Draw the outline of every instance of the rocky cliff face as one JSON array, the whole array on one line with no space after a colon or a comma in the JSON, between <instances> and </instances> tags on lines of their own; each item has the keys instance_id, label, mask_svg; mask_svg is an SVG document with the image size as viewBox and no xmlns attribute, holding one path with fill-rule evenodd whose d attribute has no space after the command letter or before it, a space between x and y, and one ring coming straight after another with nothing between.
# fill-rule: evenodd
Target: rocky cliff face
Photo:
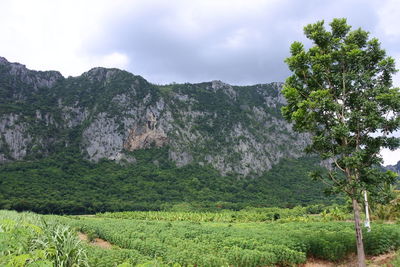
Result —
<instances>
[{"instance_id":1,"label":"rocky cliff face","mask_svg":"<svg viewBox=\"0 0 400 267\"><path fill-rule=\"evenodd\" d=\"M400 161L398 161L397 164L393 165L390 165L384 167L387 169L393 171L399 174L400 176Z\"/></svg>"},{"instance_id":2,"label":"rocky cliff face","mask_svg":"<svg viewBox=\"0 0 400 267\"><path fill-rule=\"evenodd\" d=\"M25 66L0 58L0 162L37 158L68 149L75 149L85 157L93 161L104 159L135 162L133 151L153 147L168 147L170 159L180 166L192 163L203 165L210 164L223 174L234 173L246 176L259 174L269 169L283 158L300 156L308 140L307 136L294 133L291 128L280 115L280 108L284 103L284 99L280 93L281 83L276 83L248 86L233 86L217 81L195 84L177 84L158 86L149 83L141 77L116 69L95 68L77 77L64 78L59 72L40 72L28 70Z\"/></svg>"}]
</instances>

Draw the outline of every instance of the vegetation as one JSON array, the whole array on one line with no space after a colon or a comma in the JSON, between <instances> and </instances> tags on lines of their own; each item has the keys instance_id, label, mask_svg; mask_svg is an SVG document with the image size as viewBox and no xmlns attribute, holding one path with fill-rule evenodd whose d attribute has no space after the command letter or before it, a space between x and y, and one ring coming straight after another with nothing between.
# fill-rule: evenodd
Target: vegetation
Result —
<instances>
[{"instance_id":1,"label":"vegetation","mask_svg":"<svg viewBox=\"0 0 400 267\"><path fill-rule=\"evenodd\" d=\"M332 217L328 220L321 215L312 215L308 214L321 208L317 206L289 209L253 209L236 212L210 214L201 212L145 212L111 213L100 214L93 217L77 216L38 215L30 213L17 213L13 211L0 211L0 265L11 266L169 266L269 266L273 265L290 266L304 263L310 257L339 262L356 251L352 222L338 222ZM400 229L398 224L375 224L373 233L364 232L366 253L372 256L395 250L400 248ZM90 243L77 241L77 231L87 234L91 239L100 238L109 241L113 245L111 249L105 249ZM269 212L280 214L283 218L271 219ZM266 215L267 220L261 221L261 214ZM252 217L256 211L260 216ZM315 217L324 221L313 221ZM289 217L294 221L286 221Z\"/></svg>"},{"instance_id":2,"label":"vegetation","mask_svg":"<svg viewBox=\"0 0 400 267\"><path fill-rule=\"evenodd\" d=\"M138 211L132 212L108 212L96 214L96 217L122 219L145 220L168 221L181 221L204 222L221 222L225 223L240 222L257 222L274 221L274 220L306 216L314 213L314 211L320 211L324 208L320 205L313 205L315 206L303 207L296 207L291 209L273 208L248 208L238 211L225 210L214 212L184 211L172 211L164 212L166 211L143 212Z\"/></svg>"},{"instance_id":3,"label":"vegetation","mask_svg":"<svg viewBox=\"0 0 400 267\"><path fill-rule=\"evenodd\" d=\"M66 153L32 162L15 162L0 166L0 209L12 209L20 211L28 210L40 213L73 214L84 214L108 211L147 210L169 210L175 207L184 206L188 209L218 210L223 209L241 209L247 206L269 206L292 207L299 204L307 205L322 203L331 203L334 199L326 199L324 195L320 190L322 184L315 184L307 177L306 173L314 169L316 160L311 158L284 160L260 178L256 179L239 179L235 176L222 176L214 169L208 166L190 165L178 168L167 159L168 148L135 151L136 164L121 165L111 161L102 161L96 164L81 159L76 155Z\"/></svg>"},{"instance_id":4,"label":"vegetation","mask_svg":"<svg viewBox=\"0 0 400 267\"><path fill-rule=\"evenodd\" d=\"M266 173L250 173L246 179L233 172L224 177L214 168L206 164L206 156L223 155L225 166L242 166L243 153L234 152L232 148L240 142L249 143L249 153L255 153L259 144L271 144L266 151L259 152L261 157L271 155L265 165L275 163L276 154L294 155L298 150L288 152L291 143L296 137L281 125L280 103L268 105L264 101L277 98L279 92L276 84L269 84L249 86L231 86L220 83L176 84L157 86L149 83L141 77L115 69L96 68L78 77L63 78L60 74L49 72L37 72L24 69L17 76L9 63L0 66L0 103L0 113L5 125L0 137L0 152L8 162L0 165L0 208L42 213L73 214L93 213L107 211L144 210L170 210L182 205L190 209L216 210L225 208L237 210L249 206L270 206L289 207L336 201L333 197L326 199L321 191L324 186L310 181L306 173L320 167L315 158L284 159ZM129 155L136 159L136 163L123 162L119 164L112 161L103 160L96 164L87 160L86 147L88 141L82 135L102 112L106 118L116 122L112 126L111 136L119 134L125 138L133 126L132 121L141 123L146 117L146 112L153 109L162 97L165 108L157 108L162 119L165 112L170 112L172 130L166 131L171 147L136 151ZM24 149L13 150L4 132L14 127L23 137L16 140L23 149L26 143L26 156L18 163L14 156ZM188 151L193 158L193 164L178 168L169 158L169 150ZM55 80L52 89L35 82L46 76ZM285 141L279 147L274 145L277 136L284 136ZM199 136L195 142L186 139L187 135ZM231 135L235 127L244 128ZM9 130L8 135L15 138ZM22 75L32 78L27 80ZM123 151L126 155L132 152Z\"/></svg>"},{"instance_id":5,"label":"vegetation","mask_svg":"<svg viewBox=\"0 0 400 267\"><path fill-rule=\"evenodd\" d=\"M287 58L286 62L293 73L286 81L283 93L288 101L288 105L282 108L282 113L287 120L294 123L295 130L312 133L312 141L307 150L333 162L332 167L327 176L317 172L313 176L325 180L331 185L334 192L343 192L352 199L357 240L358 266L365 266L365 260L360 219L359 205L363 191L370 191L380 185L393 183L397 175L389 171L385 173L375 167L383 162L380 153L381 148L397 149L400 145L400 140L389 135L400 128L400 92L398 88L392 89L392 75L396 72L394 59L387 56L376 38L369 39L368 32L358 29L352 32L344 19L335 19L330 23L331 31L325 30L323 21L306 26L303 33L315 44L307 52L299 41L291 45L291 57Z\"/></svg>"},{"instance_id":6,"label":"vegetation","mask_svg":"<svg viewBox=\"0 0 400 267\"><path fill-rule=\"evenodd\" d=\"M391 261L392 266L400 266L400 251L398 251L395 257L392 261L392 263Z\"/></svg>"},{"instance_id":7,"label":"vegetation","mask_svg":"<svg viewBox=\"0 0 400 267\"><path fill-rule=\"evenodd\" d=\"M88 266L87 256L86 252L74 231L69 227L64 225L60 225L44 220L42 216L30 213L26 213L20 214L13 211L0 211L0 266L11 266L15 267L32 266Z\"/></svg>"},{"instance_id":8,"label":"vegetation","mask_svg":"<svg viewBox=\"0 0 400 267\"><path fill-rule=\"evenodd\" d=\"M136 121L141 121L146 115L146 111L162 98L165 107L160 112L161 118L164 112L170 112L173 120L170 124L174 130L168 131L169 138L177 140L186 149L190 151L196 161L204 161L204 156L221 153L221 148L231 147L237 139L225 134L238 124L260 141L284 134L282 127L269 127L268 132L262 125L267 124L273 126L274 118L282 119L279 109L280 103L270 107L263 100L268 97L277 97L278 89L272 84L245 86L224 87L217 90L212 88L212 83L187 84L175 84L164 86L157 86L149 83L141 77L116 69L95 68L78 77L63 78L50 72L44 73L26 70L25 76L34 77L50 76L57 80L52 88L34 84L12 73L10 64L0 65L0 96L5 96L0 98L0 115L16 117L15 125L22 125L31 137L28 143L26 160L35 160L72 149L78 156L85 153L82 142L83 131L96 120L98 113L104 113L109 118L114 119L118 129L125 135L132 125L125 125L124 120L132 118ZM180 134L187 130L202 136L200 144L184 144ZM14 159L8 150L7 143L0 139L0 151L9 161ZM237 163L240 155L227 153L226 162ZM266 118L256 117L253 108L266 112ZM227 91L231 90L236 96L232 97ZM289 134L288 138L295 138Z\"/></svg>"},{"instance_id":9,"label":"vegetation","mask_svg":"<svg viewBox=\"0 0 400 267\"><path fill-rule=\"evenodd\" d=\"M246 179L233 172L223 176L214 168L207 164L209 156L220 156L225 160L221 164L230 167L245 166L247 172L252 168L241 163L245 153L235 152L233 148L243 141L249 153L269 158L265 162L266 166L275 164L279 154L293 155L300 152L291 145L297 136L289 132L280 115L281 103L268 103L279 97L278 84L268 84L249 86L231 86L217 82L160 86L151 84L141 77L116 69L95 68L77 77L64 78L55 72L36 72L23 68L16 74L11 64L1 64L0 72L0 113L4 126L0 138L0 157L10 161L0 164L0 208L41 213L66 214L79 214L109 211L144 210L174 210L180 207L213 211L223 209L239 210L248 206L265 207L292 207L297 205L328 204L338 200L333 198L326 199L321 190L324 186L310 181L306 173L319 167L315 158L284 159L266 173L250 173ZM121 151L136 159L136 163L120 162L102 160L96 164L89 161L86 149L90 138L83 134L86 130L97 135L97 130L89 129L101 112L105 129L113 128L107 134L110 141L115 136L124 140L136 122L145 125L146 115L151 110L158 110L157 119L164 119L167 112L171 130L165 130L172 147L154 148L132 152ZM170 159L169 151L188 151L193 158L193 164L178 168ZM26 156L19 162L14 160L24 153L26 144ZM54 82L51 88L46 87L45 78ZM278 146L275 141L280 135L284 141ZM255 151L264 144L271 144L262 151ZM108 142L97 140L96 147ZM121 150L121 145L106 150ZM196 143L187 136L196 136Z\"/></svg>"},{"instance_id":10,"label":"vegetation","mask_svg":"<svg viewBox=\"0 0 400 267\"><path fill-rule=\"evenodd\" d=\"M400 191L398 190L393 190L393 187L388 188L392 193L389 199L388 203L382 204L384 203L372 203L372 217L377 220L391 221L395 221L396 219L400 218Z\"/></svg>"},{"instance_id":11,"label":"vegetation","mask_svg":"<svg viewBox=\"0 0 400 267\"><path fill-rule=\"evenodd\" d=\"M324 170L318 163L318 158L283 159L264 174L251 173L246 179L233 173L223 176L215 169L204 163L204 155L216 155L226 148L225 162L238 163L243 155L230 149L234 144L247 139L258 145L273 144L274 139L282 135L287 142L274 146L267 153L286 153L296 136L282 123L281 102L265 105L279 94L276 84L232 87L218 83L152 85L139 76L114 69L95 68L79 77L63 78L55 73L26 71L27 79L10 74L10 66L0 65L0 115L9 120L4 127L24 127L23 135L28 144L25 160L0 165L0 209L13 209L19 211L33 211L49 215L0 210L0 266L244 266L292 266L305 263L308 257L338 262L357 251L349 211L346 206L327 205L343 202L342 196L326 197L322 192L331 189L320 182L312 182L306 175L311 171L331 177L330 184L349 192L355 202L360 191L366 189L374 193L372 185L387 186L381 182L385 175L369 167L380 162L378 158L369 159L381 146L396 147L396 140L388 138L375 139L366 133L383 127L389 133L398 126L397 112L393 120L385 121L379 117L385 110L374 113L376 107L393 106L398 109L398 91L388 89L394 65L384 54L375 40L368 41L368 35L361 30L351 32L343 19L332 22L332 32L325 31L322 22L306 27L306 33L317 45L307 53L298 42L292 46L292 57L287 60L295 75L287 80L285 91L289 105L283 109L285 116L295 122L297 129L316 131L310 151L319 152L323 160L332 157L337 160L333 167L350 171L341 176ZM155 102L168 108L157 111L169 112L173 123L167 138L184 143L179 135L188 133L200 136L199 143L179 144L193 155L193 163L179 168L169 158L169 147L154 148L125 153L136 162L100 160L97 164L86 160L83 133L101 112L117 124L112 134L126 134L132 125L125 125L124 119L143 121L147 111L156 107ZM400 224L375 223L373 232L364 232L365 252L370 256L400 249ZM396 221L400 213L398 199L376 194L371 196L372 212L375 219ZM31 82L48 75L58 80L51 89ZM0 137L0 153L10 160L14 160L5 136ZM97 237L112 243L112 249L97 247L93 242ZM355 154L342 144L344 139L359 149ZM381 61L378 67L363 74L367 67L375 67L367 61ZM78 233L87 235L89 242L78 241ZM341 94L339 80L346 84L345 97ZM344 61L349 69L345 73L338 71ZM335 116L338 108L349 117ZM225 134L236 128L244 127L233 135ZM74 216L70 214L95 214L95 216ZM333 108L328 115L323 108ZM313 75L310 81L303 73ZM387 183L395 176L387 175ZM384 199L394 199L388 205ZM365 132L359 132L367 124ZM350 109L342 108L349 103ZM328 123L322 128L320 122Z\"/></svg>"}]
</instances>

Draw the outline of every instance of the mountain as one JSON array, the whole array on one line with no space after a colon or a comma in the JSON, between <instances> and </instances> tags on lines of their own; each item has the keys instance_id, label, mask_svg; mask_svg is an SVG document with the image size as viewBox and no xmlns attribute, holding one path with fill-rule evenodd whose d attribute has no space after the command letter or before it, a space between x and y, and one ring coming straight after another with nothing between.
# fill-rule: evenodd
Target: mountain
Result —
<instances>
[{"instance_id":1,"label":"mountain","mask_svg":"<svg viewBox=\"0 0 400 267\"><path fill-rule=\"evenodd\" d=\"M400 174L400 161L398 161L397 164L393 165L388 165L384 167L388 170L389 170L393 171L399 174Z\"/></svg>"},{"instance_id":2,"label":"mountain","mask_svg":"<svg viewBox=\"0 0 400 267\"><path fill-rule=\"evenodd\" d=\"M280 108L285 101L279 92L281 84L277 83L251 86L231 86L218 81L196 84L176 84L164 86L156 86L149 83L141 77L116 69L95 68L78 77L63 78L59 72L39 72L28 70L23 65L7 62L3 57L0 61L1 92L0 127L1 147L0 160L4 162L16 160L36 158L72 146L79 147L80 153L90 160L96 162L103 159L134 161L129 152L154 146L158 147L169 146L168 157L180 167L195 161L201 164L210 164L223 174L232 172L247 176L252 172L259 174L277 164L282 157L299 157L307 140L306 136L293 133L290 125L283 120L280 114Z\"/></svg>"},{"instance_id":3,"label":"mountain","mask_svg":"<svg viewBox=\"0 0 400 267\"><path fill-rule=\"evenodd\" d=\"M9 199L21 200L23 194L34 203L37 199L49 200L45 192L52 192L54 201L61 205L67 192L74 188L78 195L72 200L83 199L88 186L76 187L91 173L112 175L103 181L100 189L96 181L91 182L97 193L109 190L107 182L130 187L125 194L132 195L154 190L151 186L132 186L132 182L150 182L155 176L161 179L159 184L165 185L154 199L161 202L166 195L165 201L226 201L230 202L251 201L266 204L274 202L293 203L311 202L317 198L321 200L320 185L308 180L306 172L316 167L316 161L305 158L302 151L308 141L307 135L293 132L291 126L281 117L280 110L285 101L280 92L282 83L261 84L250 86L232 86L219 81L190 84L155 85L148 82L143 78L119 69L95 68L77 77L64 77L57 71L33 71L18 63L11 63L0 57L0 186L0 208L16 204ZM167 176L173 176L177 185L190 179L210 179L205 182L198 181L200 190L207 188L205 195L214 197L170 197L172 191L176 193L177 188L165 181ZM236 190L247 192L248 197L220 197L221 181L234 185ZM14 185L19 183L20 188L29 187L29 183L37 183L37 189L27 196L28 189L11 196ZM116 178L108 170L113 168L115 173L131 170L134 181L122 182L127 176ZM299 191L299 195L287 197L290 201L283 200L298 185L308 187L308 192ZM281 171L294 173L288 161L294 166L304 166L304 173L282 175ZM263 178L268 177L269 195L262 197L266 189L258 189ZM107 196L116 202L124 198L115 193ZM86 200L86 206L94 207L91 198ZM138 199L143 203L153 202L151 198ZM202 172L208 173L200 177L191 177ZM191 186L185 185L183 190L192 190ZM148 178L142 173L150 173ZM128 205L120 209L130 209ZM112 179L121 179L117 183ZM279 192L273 191L279 186ZM30 205L22 203L25 208ZM57 189L51 186L57 184Z\"/></svg>"}]
</instances>

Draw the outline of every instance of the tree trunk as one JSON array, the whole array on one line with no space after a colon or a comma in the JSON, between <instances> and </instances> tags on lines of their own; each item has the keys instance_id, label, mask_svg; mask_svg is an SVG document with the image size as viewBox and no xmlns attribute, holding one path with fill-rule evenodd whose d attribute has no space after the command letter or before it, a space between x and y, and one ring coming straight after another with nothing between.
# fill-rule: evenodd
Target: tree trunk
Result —
<instances>
[{"instance_id":1,"label":"tree trunk","mask_svg":"<svg viewBox=\"0 0 400 267\"><path fill-rule=\"evenodd\" d=\"M365 259L365 255L363 241L361 226L360 214L360 210L359 205L356 199L354 198L352 199L354 218L355 224L356 238L357 248L358 266L361 267L366 267Z\"/></svg>"}]
</instances>

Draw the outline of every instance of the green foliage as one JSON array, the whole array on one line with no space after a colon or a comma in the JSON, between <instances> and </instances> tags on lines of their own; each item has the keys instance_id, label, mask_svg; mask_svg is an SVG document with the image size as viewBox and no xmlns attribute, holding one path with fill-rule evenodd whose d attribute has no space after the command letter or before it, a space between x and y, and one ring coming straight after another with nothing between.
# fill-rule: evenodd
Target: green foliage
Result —
<instances>
[{"instance_id":1,"label":"green foliage","mask_svg":"<svg viewBox=\"0 0 400 267\"><path fill-rule=\"evenodd\" d=\"M79 214L109 211L178 209L199 210L241 209L247 206L272 206L291 207L301 204L306 205L316 203L328 203L334 200L325 197L320 190L321 185L313 182L308 178L306 173L314 168L315 159L307 158L295 160L283 160L264 175L257 179L242 179L238 180L236 176L222 176L214 169L208 166L190 165L178 168L168 159L168 147L160 149L150 149L137 151L131 154L136 158L136 163L121 165L111 161L101 161L96 164L82 159L76 154L63 153L37 161L8 163L0 166L0 208L6 209L27 210L43 213L72 214Z\"/></svg>"},{"instance_id":2,"label":"green foliage","mask_svg":"<svg viewBox=\"0 0 400 267\"><path fill-rule=\"evenodd\" d=\"M363 232L364 237L365 249L366 253L370 255L379 255L390 251L397 250L400 246L400 231L399 227L396 228L385 225L380 225L379 227L375 227L372 232Z\"/></svg>"},{"instance_id":3,"label":"green foliage","mask_svg":"<svg viewBox=\"0 0 400 267\"><path fill-rule=\"evenodd\" d=\"M375 205L371 205L372 209L372 216L374 219L383 220L389 220L393 221L400 218L400 191L398 190L394 190L392 186L390 189L390 201L386 201L389 203L383 204L378 204L372 203Z\"/></svg>"},{"instance_id":4,"label":"green foliage","mask_svg":"<svg viewBox=\"0 0 400 267\"><path fill-rule=\"evenodd\" d=\"M347 211L342 208L336 207L332 207L334 208L325 209L322 213L322 218L326 221L333 221L331 220L339 221L343 221L347 219L350 219L348 215L349 215L348 211Z\"/></svg>"},{"instance_id":5,"label":"green foliage","mask_svg":"<svg viewBox=\"0 0 400 267\"><path fill-rule=\"evenodd\" d=\"M287 218L299 217L306 216L308 208L299 206L291 209L275 208L248 208L238 211L232 211L226 210L210 212L188 211L164 211L142 212L138 211L132 212L109 212L96 214L96 217L106 218L123 219L144 220L167 221L181 221L204 222L217 222L228 223L251 222L262 222L280 220Z\"/></svg>"},{"instance_id":6,"label":"green foliage","mask_svg":"<svg viewBox=\"0 0 400 267\"><path fill-rule=\"evenodd\" d=\"M174 266L293 266L303 263L310 257L333 261L338 261L355 252L353 229L353 223L345 222L309 222L305 223L259 222L234 222L200 222L201 214L185 213L179 214L186 220L182 221L175 219L178 214L166 212L163 218L155 218L152 212L140 219L132 217L128 218L121 217L120 213L92 217L84 216L59 216L51 215L41 216L30 213L18 213L11 211L0 211L0 265L11 266ZM374 232L365 233L366 252L370 255L376 255L400 248L400 230L398 225L390 225L374 224ZM100 248L89 243L83 244L77 240L77 234L72 229L93 234L112 243L113 247L109 249ZM296 208L287 212L293 214L303 214L307 208ZM231 216L240 217L240 212L231 212ZM263 209L257 209L261 214ZM281 208L281 214L286 212ZM209 213L203 213L207 217Z\"/></svg>"},{"instance_id":7,"label":"green foliage","mask_svg":"<svg viewBox=\"0 0 400 267\"><path fill-rule=\"evenodd\" d=\"M137 264L152 260L150 258L142 255L136 251L131 249L112 249L114 250L100 248L95 246L87 245L85 248L88 256L88 260L89 266L104 267L115 266L121 264L121 266L137 266Z\"/></svg>"},{"instance_id":8,"label":"green foliage","mask_svg":"<svg viewBox=\"0 0 400 267\"><path fill-rule=\"evenodd\" d=\"M308 148L308 152L317 153L324 159L332 159L332 169L327 176L320 173L314 173L314 177L328 180L335 190L344 191L353 198L359 197L361 190L371 190L384 183L393 183L396 176L390 172L384 173L374 167L381 163L382 159L379 153L381 148L396 149L400 144L399 139L388 135L400 128L400 93L398 88L392 88L392 76L396 71L393 57L387 57L376 38L369 39L368 33L360 29L350 31L350 26L346 24L346 19L335 19L330 23L331 31L326 31L323 21L308 25L304 29L305 36L313 42L314 46L307 51L301 43L295 41L291 47L291 56L285 60L293 74L286 81L283 92L288 102L286 106L282 108L282 114L288 121L293 122L296 130L312 133L312 142ZM337 173L344 173L344 176Z\"/></svg>"},{"instance_id":9,"label":"green foliage","mask_svg":"<svg viewBox=\"0 0 400 267\"><path fill-rule=\"evenodd\" d=\"M311 144L307 147L306 152L317 154L331 163L331 167L326 174L319 171L313 172L312 177L323 180L330 185L332 193L344 193L352 199L357 241L358 265L365 266L365 260L359 214L359 204L363 191L376 194L381 185L394 183L397 175L390 171L384 172L377 168L382 163L381 148L397 149L400 145L400 139L389 135L400 128L400 92L398 88L392 88L392 75L396 72L394 59L387 56L376 38L369 39L368 32L359 29L352 31L345 19L335 19L330 23L331 31L326 30L323 21L308 25L304 29L304 35L313 42L313 46L306 51L302 43L294 42L290 47L291 56L285 60L293 74L288 78L282 91L287 100L287 105L281 108L284 118L293 123L295 131L311 133ZM339 246L331 250L342 250Z\"/></svg>"},{"instance_id":10,"label":"green foliage","mask_svg":"<svg viewBox=\"0 0 400 267\"><path fill-rule=\"evenodd\" d=\"M292 223L272 222L250 222L246 223L234 222L205 222L200 219L202 214L184 213L177 214L168 212L158 213L159 217L155 217L156 214L149 212L147 217L144 213L118 213L114 215L110 213L94 217L74 217L70 219L63 218L63 222L75 227L83 231L90 229L98 234L102 238L107 240L123 249L130 250L144 257L157 258L159 263L177 263L183 266L193 265L206 266L247 266L280 265L287 266L304 263L307 256L332 261L339 261L356 251L353 230L354 224L350 222L309 222L305 223L297 222ZM399 229L397 225L386 225L374 224L374 232L366 233L365 241L368 254L384 253L392 249L398 249L400 245L398 239ZM241 212L231 212L238 217ZM204 217L209 216L205 212ZM124 261L121 257L119 262Z\"/></svg>"},{"instance_id":11,"label":"green foliage","mask_svg":"<svg viewBox=\"0 0 400 267\"><path fill-rule=\"evenodd\" d=\"M375 206L375 207L372 215L374 219L388 221L393 221L399 218L400 218L400 212L398 208L398 207L391 205L392 204L384 205L379 204Z\"/></svg>"},{"instance_id":12,"label":"green foliage","mask_svg":"<svg viewBox=\"0 0 400 267\"><path fill-rule=\"evenodd\" d=\"M37 215L29 213L19 214L15 212L7 211L0 211L1 218L0 223L0 266L43 266L62 266L69 267L88 266L86 253L76 235L69 227L60 225L51 224L47 224L42 218Z\"/></svg>"},{"instance_id":13,"label":"green foliage","mask_svg":"<svg viewBox=\"0 0 400 267\"><path fill-rule=\"evenodd\" d=\"M328 231L322 230L312 233L306 237L307 241L306 242L310 248L308 253L314 257L328 260L333 261L337 261L344 258L351 253L355 251L355 240L352 231L349 229L345 229L348 231L342 231L335 233Z\"/></svg>"},{"instance_id":14,"label":"green foliage","mask_svg":"<svg viewBox=\"0 0 400 267\"><path fill-rule=\"evenodd\" d=\"M189 130L202 136L205 141L198 145L190 144L190 151L196 161L204 161L204 156L218 154L221 148L231 147L236 138L224 134L240 124L260 142L270 141L263 125L271 124L267 132L277 136L288 132L280 127L273 128L271 123L275 118L282 119L279 109L279 103L274 106L266 105L265 98L277 97L279 92L276 83L250 86L234 86L218 83L216 87L211 82L195 84L175 84L160 86L151 84L141 77L116 69L95 68L77 77L64 78L59 74L49 72L43 73L27 70L23 73L34 81L49 77L56 80L51 88L35 83L14 74L11 70L11 65L3 64L0 69L0 97L0 114L18 115L17 124L23 123L32 139L28 143L26 159L33 160L67 151L81 152L83 131L102 113L116 122L118 129L126 135L129 125L124 125L124 119L131 118L141 121L147 109L161 99L165 106L161 113L169 111L173 119L172 126L175 129L168 132L170 138L180 138L174 134L183 130ZM228 153L227 162L238 162L239 153ZM264 118L255 115L264 110L268 116ZM12 156L6 153L8 159L13 160Z\"/></svg>"},{"instance_id":15,"label":"green foliage","mask_svg":"<svg viewBox=\"0 0 400 267\"><path fill-rule=\"evenodd\" d=\"M76 235L69 227L60 225L51 225L46 227L46 233L40 236L34 240L34 247L37 249L41 249L46 252L47 258L53 262L55 266L87 266L87 257L86 253Z\"/></svg>"},{"instance_id":16,"label":"green foliage","mask_svg":"<svg viewBox=\"0 0 400 267\"><path fill-rule=\"evenodd\" d=\"M264 102L279 98L279 85L275 83L250 86L232 86L217 82L193 84L175 84L160 86L151 84L139 76L115 69L96 68L78 77L64 78L51 72L41 73L27 70L23 73L34 81L34 77L56 79L52 87L34 84L10 71L10 65L5 64L0 67L0 95L5 95L0 100L0 114L16 117L15 125L22 127L30 137L24 161L7 163L0 166L0 208L62 214L77 214L107 211L180 209L197 210L241 209L247 206L273 206L290 207L320 203L330 203L334 198L326 199L319 189L324 186L311 182L306 173L319 168L313 158L283 159L269 171L261 174L250 173L250 177L262 176L257 179L244 179L233 173L223 176L215 169L208 165L203 166L207 155L216 156L226 149L224 161L232 166L239 163L243 155L232 148L239 141L270 143L283 134L289 138L295 138L277 123L282 120L279 103L269 105ZM97 165L86 160L84 132L100 114L115 121L117 130L125 138L132 125L124 124L127 120L141 123L146 114L161 98L164 106L160 112L161 119L163 112L170 112L172 130L166 131L169 141L193 155L193 164L178 169L169 158L169 148L140 150L133 152L122 151L136 159L135 165L122 161L121 166L112 161L101 160ZM180 135L184 131L189 131L199 137L199 144L185 144ZM0 140L0 151L7 159L14 160L3 136ZM227 134L238 127L244 130L240 137ZM266 153L277 153L277 147ZM278 149L287 149L284 144Z\"/></svg>"},{"instance_id":17,"label":"green foliage","mask_svg":"<svg viewBox=\"0 0 400 267\"><path fill-rule=\"evenodd\" d=\"M257 250L242 249L237 247L233 247L228 250L226 256L229 262L236 263L232 266L246 266L250 267L263 266L267 266L275 264L277 262L277 258L274 254L265 252L264 253Z\"/></svg>"},{"instance_id":18,"label":"green foliage","mask_svg":"<svg viewBox=\"0 0 400 267\"><path fill-rule=\"evenodd\" d=\"M391 261L392 266L400 266L400 253L399 250L396 254L395 258Z\"/></svg>"}]
</instances>

